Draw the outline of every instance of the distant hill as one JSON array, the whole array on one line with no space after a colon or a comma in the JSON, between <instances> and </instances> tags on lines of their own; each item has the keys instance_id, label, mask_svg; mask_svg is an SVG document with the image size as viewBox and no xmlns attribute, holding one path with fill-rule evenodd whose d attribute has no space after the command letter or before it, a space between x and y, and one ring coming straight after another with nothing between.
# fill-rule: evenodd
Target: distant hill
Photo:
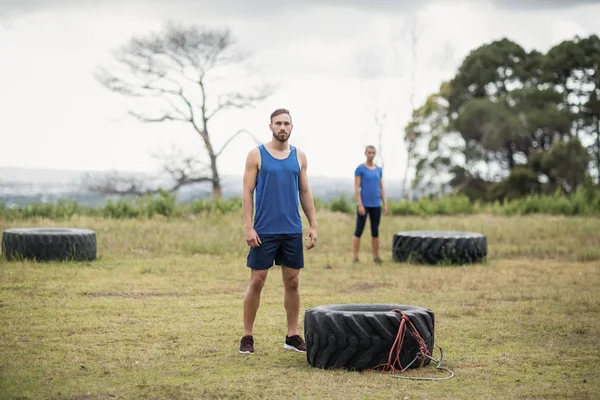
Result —
<instances>
[{"instance_id":1,"label":"distant hill","mask_svg":"<svg viewBox=\"0 0 600 400\"><path fill-rule=\"evenodd\" d=\"M101 177L110 171L91 171L0 167L0 202L12 205L22 205L37 202L54 202L61 198L76 200L82 204L95 205L104 203L108 197L103 195L86 191L82 184L82 180L85 174ZM348 179L311 176L309 180L314 196L322 200L327 201L344 195L354 197L353 179ZM206 184L198 184L182 188L177 195L179 201L186 202L196 199L211 198L210 185ZM242 183L242 176L227 175L222 177L223 198L241 197ZM146 178L156 187L162 183L163 188L170 183L167 177L154 178L146 174L120 171L120 173ZM390 199L400 198L401 190L401 182L386 182L386 192Z\"/></svg>"}]
</instances>

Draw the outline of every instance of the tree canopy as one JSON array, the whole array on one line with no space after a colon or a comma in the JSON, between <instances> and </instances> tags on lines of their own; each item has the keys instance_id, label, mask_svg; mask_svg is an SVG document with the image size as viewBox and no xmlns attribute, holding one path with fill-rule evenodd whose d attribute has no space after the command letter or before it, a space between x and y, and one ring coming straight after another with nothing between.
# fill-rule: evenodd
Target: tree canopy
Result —
<instances>
[{"instance_id":1,"label":"tree canopy","mask_svg":"<svg viewBox=\"0 0 600 400\"><path fill-rule=\"evenodd\" d=\"M438 92L430 95L414 113L405 130L405 142L413 150L412 155L416 168L412 185L447 184L471 197L492 200L518 197L528 194L561 191L569 194L593 178L597 181L600 174L600 39L593 35L587 38L576 37L557 44L544 54L536 50L527 51L518 44L506 38L482 45L470 52L459 67L454 77L441 85Z\"/></svg>"}]
</instances>

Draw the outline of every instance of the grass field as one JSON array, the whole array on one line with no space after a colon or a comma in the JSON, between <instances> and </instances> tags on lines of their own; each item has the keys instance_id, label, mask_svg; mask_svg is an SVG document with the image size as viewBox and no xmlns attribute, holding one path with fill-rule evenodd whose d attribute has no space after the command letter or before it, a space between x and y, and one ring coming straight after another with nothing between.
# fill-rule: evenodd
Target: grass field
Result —
<instances>
[{"instance_id":1,"label":"grass field","mask_svg":"<svg viewBox=\"0 0 600 400\"><path fill-rule=\"evenodd\" d=\"M435 314L435 344L444 349L444 365L456 373L454 378L437 382L397 379L380 372L325 371L309 366L305 355L284 350L285 321L280 270L274 267L267 280L255 327L255 355L238 355L239 340L242 334L242 300L249 273L245 266L246 248L240 214L183 219L112 220L77 217L67 221L32 220L0 223L0 231L13 227L42 226L84 227L97 231L98 260L87 263L0 262L0 399L232 399L276 398L281 399L595 399L600 394L600 219L544 216L506 217L483 215L448 217L383 217L381 228L383 266L370 263L368 226L363 240L361 264L351 264L350 244L354 221L351 215L319 211L319 246L306 253L306 268L301 274L301 325L305 308L334 303L393 303L429 307ZM394 263L390 257L393 232L414 229L468 230L484 233L488 238L488 261L482 265L435 267ZM431 366L406 373L402 376L444 377Z\"/></svg>"}]
</instances>

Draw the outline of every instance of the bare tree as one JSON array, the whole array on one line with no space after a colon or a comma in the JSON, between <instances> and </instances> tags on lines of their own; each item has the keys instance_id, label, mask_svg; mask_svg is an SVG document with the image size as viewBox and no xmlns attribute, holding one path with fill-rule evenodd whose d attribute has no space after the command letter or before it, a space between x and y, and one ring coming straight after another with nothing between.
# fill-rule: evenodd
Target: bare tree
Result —
<instances>
[{"instance_id":1,"label":"bare tree","mask_svg":"<svg viewBox=\"0 0 600 400\"><path fill-rule=\"evenodd\" d=\"M391 39L393 54L395 59L396 73L398 77L403 76L405 71L408 72L409 89L408 90L408 97L410 108L410 116L412 117L416 110L415 99L417 88L418 75L419 45L423 32L419 27L419 20L416 16L409 19L409 23L404 26L402 30L393 34ZM406 163L402 185L402 192L404 196L405 192L409 198L413 196L407 191L408 181L414 158L415 145L413 138L409 136L405 135L404 140L407 152L406 159ZM433 67L444 68L447 64L453 60L455 49L451 42L447 41L444 45L443 52L433 54L427 65Z\"/></svg>"},{"instance_id":2,"label":"bare tree","mask_svg":"<svg viewBox=\"0 0 600 400\"><path fill-rule=\"evenodd\" d=\"M418 17L410 19L409 23L401 34L392 37L392 47L395 58L396 69L398 76L404 75L404 71L409 71L409 87L408 94L411 111L411 116L415 110L415 97L416 93L418 44L421 33L417 31L418 25ZM401 192L403 196L406 192L409 171L411 166L412 154L413 149L406 137L405 142L407 146L406 164L403 179Z\"/></svg>"},{"instance_id":3,"label":"bare tree","mask_svg":"<svg viewBox=\"0 0 600 400\"><path fill-rule=\"evenodd\" d=\"M380 101L381 93L378 83L378 81L386 77L386 72L384 60L380 57L381 52L374 49L373 45L360 51L357 55L357 74L360 82L361 94L361 98L365 106L366 111L372 119L375 126L378 143L378 148L377 153L380 166L384 168L383 145L383 136L387 114Z\"/></svg>"},{"instance_id":4,"label":"bare tree","mask_svg":"<svg viewBox=\"0 0 600 400\"><path fill-rule=\"evenodd\" d=\"M126 175L120 174L115 171L113 171L101 177L94 176L90 172L83 175L82 180L83 186L92 192L97 192L109 195L132 196L141 196L147 193L153 193L159 191L148 190L144 179L138 175Z\"/></svg>"},{"instance_id":5,"label":"bare tree","mask_svg":"<svg viewBox=\"0 0 600 400\"><path fill-rule=\"evenodd\" d=\"M251 134L246 130L240 129L228 138L220 149L214 148L209 124L217 114L227 110L248 108L272 95L273 89L267 85L252 89L248 95L239 90L239 83L231 84L233 73L248 56L234 49L234 40L228 29L221 30L211 29L195 25L185 26L169 22L161 32L133 38L113 53L117 64L109 68L100 66L95 76L102 85L111 91L135 98L144 98L156 101L143 112L131 110L130 114L143 123L177 122L186 124L202 139L209 162L204 165L195 157L165 160L163 170L171 176L175 182L169 190L173 193L185 185L202 182L211 182L213 197L222 198L221 181L217 163L218 158L235 137L241 134ZM148 192L140 188L140 182L127 180L115 186L107 179L100 183L88 185L88 188L103 192L126 193L134 194ZM216 91L219 86L221 94Z\"/></svg>"}]
</instances>

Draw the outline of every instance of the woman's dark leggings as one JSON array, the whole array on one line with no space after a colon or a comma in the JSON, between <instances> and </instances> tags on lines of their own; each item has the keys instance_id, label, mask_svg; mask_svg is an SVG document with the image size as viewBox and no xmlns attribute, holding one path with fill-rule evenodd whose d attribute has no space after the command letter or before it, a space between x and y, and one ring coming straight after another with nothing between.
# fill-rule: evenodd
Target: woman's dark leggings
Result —
<instances>
[{"instance_id":1,"label":"woman's dark leggings","mask_svg":"<svg viewBox=\"0 0 600 400\"><path fill-rule=\"evenodd\" d=\"M360 215L358 208L356 213L357 217L356 222L356 229L353 235L360 238L362 234L365 227L366 221L368 216L370 221L371 235L374 239L378 237L381 212L381 207L365 207L365 215Z\"/></svg>"}]
</instances>

